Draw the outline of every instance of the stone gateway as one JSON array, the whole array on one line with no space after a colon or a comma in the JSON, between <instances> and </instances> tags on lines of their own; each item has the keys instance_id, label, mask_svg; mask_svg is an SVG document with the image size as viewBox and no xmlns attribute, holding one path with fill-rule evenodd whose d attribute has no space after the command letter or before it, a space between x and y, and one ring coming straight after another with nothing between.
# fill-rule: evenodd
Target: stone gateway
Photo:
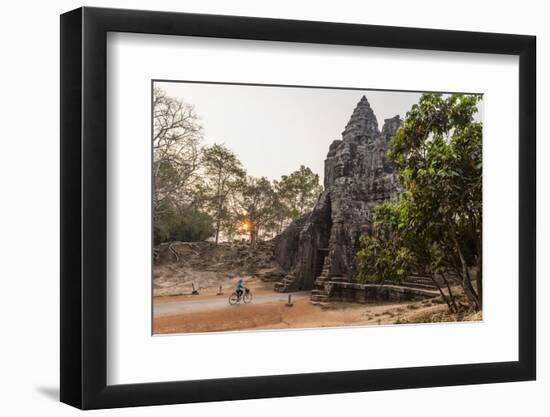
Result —
<instances>
[{"instance_id":1,"label":"stone gateway","mask_svg":"<svg viewBox=\"0 0 550 417\"><path fill-rule=\"evenodd\" d=\"M375 115L366 97L364 95L357 105L339 140L334 140L330 146L325 162L324 183L324 190L314 208L311 212L295 220L279 235L275 238L275 255L278 262L287 272L286 277L275 285L275 290L283 292L302 290L312 290L312 300L317 295L322 298L326 282L354 282L356 277L356 254L359 249L359 239L362 235L370 233L373 208L386 201L395 201L400 191L400 187L395 175L393 166L386 156L391 141L401 123L399 115L386 120L380 132Z\"/></svg>"}]
</instances>

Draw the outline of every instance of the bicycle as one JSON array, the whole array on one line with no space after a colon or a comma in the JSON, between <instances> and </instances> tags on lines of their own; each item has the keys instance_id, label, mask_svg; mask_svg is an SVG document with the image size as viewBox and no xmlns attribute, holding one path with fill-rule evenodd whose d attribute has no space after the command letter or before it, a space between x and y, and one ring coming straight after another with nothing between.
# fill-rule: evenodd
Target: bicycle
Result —
<instances>
[{"instance_id":1,"label":"bicycle","mask_svg":"<svg viewBox=\"0 0 550 417\"><path fill-rule=\"evenodd\" d=\"M252 295L251 291L247 288L240 295L235 292L232 293L229 298L229 303L230 305L234 305L242 301L246 304L250 303L252 300Z\"/></svg>"}]
</instances>

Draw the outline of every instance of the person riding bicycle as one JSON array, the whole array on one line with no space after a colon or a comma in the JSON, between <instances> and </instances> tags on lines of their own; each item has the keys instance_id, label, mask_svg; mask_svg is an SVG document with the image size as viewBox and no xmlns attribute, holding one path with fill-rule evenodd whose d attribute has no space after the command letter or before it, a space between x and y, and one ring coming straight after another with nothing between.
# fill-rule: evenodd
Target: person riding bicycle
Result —
<instances>
[{"instance_id":1,"label":"person riding bicycle","mask_svg":"<svg viewBox=\"0 0 550 417\"><path fill-rule=\"evenodd\" d=\"M243 284L243 279L241 278L239 278L236 285L235 292L238 296L240 299L241 295L242 297L243 289L246 289Z\"/></svg>"},{"instance_id":2,"label":"person riding bicycle","mask_svg":"<svg viewBox=\"0 0 550 417\"><path fill-rule=\"evenodd\" d=\"M252 294L250 290L244 286L243 278L238 278L235 288L234 293L233 291L228 300L230 305L235 305L242 301L245 304L249 304L252 300Z\"/></svg>"}]
</instances>

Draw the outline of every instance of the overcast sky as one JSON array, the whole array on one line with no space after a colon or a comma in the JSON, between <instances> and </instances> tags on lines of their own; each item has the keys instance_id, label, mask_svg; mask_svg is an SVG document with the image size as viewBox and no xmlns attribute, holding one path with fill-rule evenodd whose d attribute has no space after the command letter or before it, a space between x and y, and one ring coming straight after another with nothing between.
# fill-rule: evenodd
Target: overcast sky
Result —
<instances>
[{"instance_id":1,"label":"overcast sky","mask_svg":"<svg viewBox=\"0 0 550 417\"><path fill-rule=\"evenodd\" d=\"M420 93L357 90L252 86L171 82L160 82L155 85L164 89L169 96L177 97L194 106L204 128L205 144L222 143L236 153L249 174L256 177L265 176L272 180L298 169L301 164L309 167L323 179L324 162L330 143L336 139L341 139L341 134L359 100L365 95L377 117L380 131L385 119L398 115L403 118L412 105L418 101Z\"/></svg>"}]
</instances>

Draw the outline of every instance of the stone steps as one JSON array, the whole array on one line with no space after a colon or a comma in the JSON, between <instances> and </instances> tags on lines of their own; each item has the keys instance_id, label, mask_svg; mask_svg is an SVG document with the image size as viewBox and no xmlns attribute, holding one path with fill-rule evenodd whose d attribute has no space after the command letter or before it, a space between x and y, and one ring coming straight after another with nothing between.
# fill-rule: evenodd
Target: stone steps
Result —
<instances>
[{"instance_id":1,"label":"stone steps","mask_svg":"<svg viewBox=\"0 0 550 417\"><path fill-rule=\"evenodd\" d=\"M323 263L323 268L321 273L314 282L313 288L314 288L311 292L310 301L314 304L326 302L329 300L328 293L325 287L325 283L331 279L330 274L330 257L326 256Z\"/></svg>"},{"instance_id":2,"label":"stone steps","mask_svg":"<svg viewBox=\"0 0 550 417\"><path fill-rule=\"evenodd\" d=\"M399 284L407 287L414 288L432 290L437 290L438 287L431 277L427 276L409 276Z\"/></svg>"},{"instance_id":3,"label":"stone steps","mask_svg":"<svg viewBox=\"0 0 550 417\"><path fill-rule=\"evenodd\" d=\"M435 297L440 295L439 291L436 288L432 289L422 288L418 288L406 285L384 285L387 287L391 287L397 290L401 291L405 291L421 296L429 298L430 297Z\"/></svg>"},{"instance_id":4,"label":"stone steps","mask_svg":"<svg viewBox=\"0 0 550 417\"><path fill-rule=\"evenodd\" d=\"M405 278L404 281L422 283L433 283L432 278L430 277L421 277L413 276L409 276Z\"/></svg>"},{"instance_id":5,"label":"stone steps","mask_svg":"<svg viewBox=\"0 0 550 417\"><path fill-rule=\"evenodd\" d=\"M428 276L416 276L408 276L402 283L408 285L416 284L420 284L432 286L433 288L437 288L437 286L434 282L432 278ZM454 285L460 282L460 278L452 274L447 274L446 277L450 285ZM443 287L446 285L442 277L436 274L435 278L438 284Z\"/></svg>"},{"instance_id":6,"label":"stone steps","mask_svg":"<svg viewBox=\"0 0 550 417\"><path fill-rule=\"evenodd\" d=\"M340 276L333 276L329 278L328 281L335 282L348 282L348 279L346 277Z\"/></svg>"},{"instance_id":7,"label":"stone steps","mask_svg":"<svg viewBox=\"0 0 550 417\"><path fill-rule=\"evenodd\" d=\"M415 282L404 281L400 283L402 286L415 288L422 289L432 290L433 289L438 289L436 285L433 282L430 284L417 283Z\"/></svg>"},{"instance_id":8,"label":"stone steps","mask_svg":"<svg viewBox=\"0 0 550 417\"><path fill-rule=\"evenodd\" d=\"M287 275L279 282L275 283L274 288L275 292L288 292L292 291L293 288L292 288L295 282L295 277L292 275Z\"/></svg>"},{"instance_id":9,"label":"stone steps","mask_svg":"<svg viewBox=\"0 0 550 417\"><path fill-rule=\"evenodd\" d=\"M330 256L324 255L323 262L321 272L319 276L315 280L313 284L313 288L311 292L310 300L312 303L323 302L328 301L328 294L325 288L324 283L330 279L330 275L331 263ZM328 254L328 247L326 250Z\"/></svg>"}]
</instances>

